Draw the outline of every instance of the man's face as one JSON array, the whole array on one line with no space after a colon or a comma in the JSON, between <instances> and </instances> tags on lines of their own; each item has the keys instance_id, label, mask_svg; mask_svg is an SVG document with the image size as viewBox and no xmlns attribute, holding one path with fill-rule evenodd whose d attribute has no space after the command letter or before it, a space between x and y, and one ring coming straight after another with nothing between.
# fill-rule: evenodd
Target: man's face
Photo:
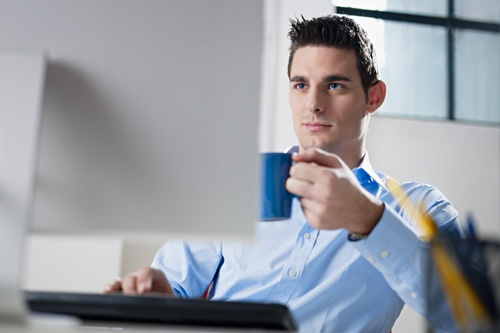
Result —
<instances>
[{"instance_id":1,"label":"man's face","mask_svg":"<svg viewBox=\"0 0 500 333\"><path fill-rule=\"evenodd\" d=\"M357 61L354 51L322 46L307 46L297 49L292 62L290 73L290 93L289 97L291 106L295 132L298 138L301 151L316 147L340 155L356 153L362 153L368 118L367 99L357 67Z\"/></svg>"}]
</instances>

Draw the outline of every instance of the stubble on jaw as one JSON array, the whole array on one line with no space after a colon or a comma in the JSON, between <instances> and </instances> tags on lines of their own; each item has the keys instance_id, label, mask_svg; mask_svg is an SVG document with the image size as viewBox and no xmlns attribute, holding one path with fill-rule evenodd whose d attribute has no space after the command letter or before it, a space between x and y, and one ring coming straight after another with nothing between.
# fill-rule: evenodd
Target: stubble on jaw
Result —
<instances>
[{"instance_id":1,"label":"stubble on jaw","mask_svg":"<svg viewBox=\"0 0 500 333\"><path fill-rule=\"evenodd\" d=\"M333 134L325 143L325 140L321 138L314 138L314 136L307 136L299 141L301 151L318 148L326 152L337 155L343 159L348 165L353 164L353 168L358 165L365 153L365 141L367 129L368 127L365 125L357 131L353 131L349 139L345 139L340 142L333 137Z\"/></svg>"},{"instance_id":2,"label":"stubble on jaw","mask_svg":"<svg viewBox=\"0 0 500 333\"><path fill-rule=\"evenodd\" d=\"M339 150L340 144L321 144L307 143L305 144L300 144L300 147L305 151L312 149L318 148L329 153L337 154Z\"/></svg>"}]
</instances>

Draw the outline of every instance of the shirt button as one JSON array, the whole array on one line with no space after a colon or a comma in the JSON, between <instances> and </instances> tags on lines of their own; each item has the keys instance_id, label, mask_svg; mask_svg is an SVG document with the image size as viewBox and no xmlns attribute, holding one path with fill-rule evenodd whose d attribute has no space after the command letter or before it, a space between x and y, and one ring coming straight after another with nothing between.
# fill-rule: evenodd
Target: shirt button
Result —
<instances>
[{"instance_id":1,"label":"shirt button","mask_svg":"<svg viewBox=\"0 0 500 333\"><path fill-rule=\"evenodd\" d=\"M297 275L297 271L294 269L290 269L289 274L290 277L295 277Z\"/></svg>"},{"instance_id":2,"label":"shirt button","mask_svg":"<svg viewBox=\"0 0 500 333\"><path fill-rule=\"evenodd\" d=\"M305 233L304 236L305 239L310 239L310 237L311 237L309 233Z\"/></svg>"},{"instance_id":3,"label":"shirt button","mask_svg":"<svg viewBox=\"0 0 500 333\"><path fill-rule=\"evenodd\" d=\"M415 299L419 296L414 292L411 292L410 296L411 298Z\"/></svg>"},{"instance_id":4,"label":"shirt button","mask_svg":"<svg viewBox=\"0 0 500 333\"><path fill-rule=\"evenodd\" d=\"M368 258L367 256L367 260L371 263L374 263L375 261L374 257L370 256Z\"/></svg>"},{"instance_id":5,"label":"shirt button","mask_svg":"<svg viewBox=\"0 0 500 333\"><path fill-rule=\"evenodd\" d=\"M387 258L389 256L389 252L385 250L384 250L380 252L380 256L383 258Z\"/></svg>"}]
</instances>

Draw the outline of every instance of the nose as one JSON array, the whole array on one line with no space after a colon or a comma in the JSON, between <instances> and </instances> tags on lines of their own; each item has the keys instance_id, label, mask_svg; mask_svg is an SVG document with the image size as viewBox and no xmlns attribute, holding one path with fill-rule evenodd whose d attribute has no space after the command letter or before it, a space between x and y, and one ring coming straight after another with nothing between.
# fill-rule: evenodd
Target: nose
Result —
<instances>
[{"instance_id":1,"label":"nose","mask_svg":"<svg viewBox=\"0 0 500 333\"><path fill-rule=\"evenodd\" d=\"M320 113L324 111L324 100L320 90L318 89L310 89L308 98L306 106L306 110L313 113Z\"/></svg>"}]
</instances>

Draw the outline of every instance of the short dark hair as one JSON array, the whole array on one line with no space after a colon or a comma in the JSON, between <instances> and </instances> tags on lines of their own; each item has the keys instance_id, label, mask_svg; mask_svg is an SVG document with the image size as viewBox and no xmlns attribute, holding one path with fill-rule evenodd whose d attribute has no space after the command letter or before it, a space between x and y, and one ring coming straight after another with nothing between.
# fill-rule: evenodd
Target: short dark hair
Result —
<instances>
[{"instance_id":1,"label":"short dark hair","mask_svg":"<svg viewBox=\"0 0 500 333\"><path fill-rule=\"evenodd\" d=\"M290 77L291 64L296 50L302 47L309 46L322 46L333 47L350 50L354 50L357 58L357 65L361 78L363 87L366 93L369 87L379 81L379 71L376 63L375 50L364 29L359 26L355 21L348 17L335 15L329 15L307 20L302 15L301 19L290 20L291 28L288 34L291 42L288 66L288 76Z\"/></svg>"}]
</instances>

